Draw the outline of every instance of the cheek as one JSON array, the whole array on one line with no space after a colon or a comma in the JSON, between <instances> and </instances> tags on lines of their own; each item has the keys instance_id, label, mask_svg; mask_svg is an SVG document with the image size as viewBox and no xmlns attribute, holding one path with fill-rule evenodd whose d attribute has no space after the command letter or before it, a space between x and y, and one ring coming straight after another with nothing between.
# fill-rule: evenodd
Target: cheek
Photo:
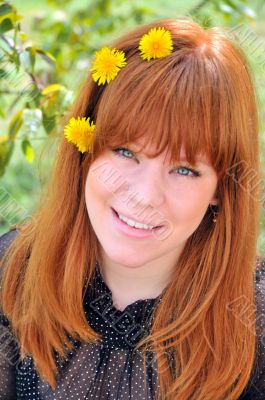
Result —
<instances>
[{"instance_id":1,"label":"cheek","mask_svg":"<svg viewBox=\"0 0 265 400\"><path fill-rule=\"evenodd\" d=\"M198 197L191 197L188 199L183 199L182 203L179 199L176 206L171 208L170 217L168 222L169 230L168 232L173 232L169 236L169 242L174 245L174 243L182 240L184 241L190 237L196 230L201 223L207 210L207 203Z\"/></svg>"},{"instance_id":2,"label":"cheek","mask_svg":"<svg viewBox=\"0 0 265 400\"><path fill-rule=\"evenodd\" d=\"M214 191L214 185L208 185L204 182L200 182L202 183L191 186L184 185L176 192L174 196L170 196L170 208L173 215L175 215L175 219L188 222L189 221L199 223L203 217L211 201Z\"/></svg>"},{"instance_id":3,"label":"cheek","mask_svg":"<svg viewBox=\"0 0 265 400\"><path fill-rule=\"evenodd\" d=\"M100 157L91 165L86 178L85 197L87 207L89 210L94 209L100 209L104 203L109 203L111 197L111 193L113 189L111 183L113 179L112 177L113 173L113 169L107 157Z\"/></svg>"},{"instance_id":4,"label":"cheek","mask_svg":"<svg viewBox=\"0 0 265 400\"><path fill-rule=\"evenodd\" d=\"M87 176L86 187L86 198L95 197L99 200L106 200L109 204L114 201L122 201L124 195L128 195L129 191L128 178L128 174L124 173L113 161L110 156L105 156L95 161L91 166ZM125 180L125 175L127 177Z\"/></svg>"},{"instance_id":5,"label":"cheek","mask_svg":"<svg viewBox=\"0 0 265 400\"><path fill-rule=\"evenodd\" d=\"M92 213L94 209L100 208L101 202L106 196L105 192L104 187L101 183L93 173L89 172L87 178L86 183L85 194L85 198L86 204L88 211Z\"/></svg>"}]
</instances>

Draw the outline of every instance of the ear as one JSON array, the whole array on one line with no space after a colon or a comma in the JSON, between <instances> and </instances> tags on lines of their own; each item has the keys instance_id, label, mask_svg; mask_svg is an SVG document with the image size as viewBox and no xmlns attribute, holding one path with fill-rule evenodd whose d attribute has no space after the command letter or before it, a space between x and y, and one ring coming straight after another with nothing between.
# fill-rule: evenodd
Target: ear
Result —
<instances>
[{"instance_id":1,"label":"ear","mask_svg":"<svg viewBox=\"0 0 265 400\"><path fill-rule=\"evenodd\" d=\"M218 191L217 189L214 195L211 200L210 204L213 205L217 205L219 204Z\"/></svg>"}]
</instances>

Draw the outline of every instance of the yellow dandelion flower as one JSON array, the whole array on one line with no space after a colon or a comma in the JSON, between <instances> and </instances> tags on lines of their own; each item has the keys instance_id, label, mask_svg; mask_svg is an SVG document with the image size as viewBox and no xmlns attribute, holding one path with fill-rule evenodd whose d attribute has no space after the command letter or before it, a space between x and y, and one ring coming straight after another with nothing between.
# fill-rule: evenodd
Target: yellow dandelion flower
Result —
<instances>
[{"instance_id":1,"label":"yellow dandelion flower","mask_svg":"<svg viewBox=\"0 0 265 400\"><path fill-rule=\"evenodd\" d=\"M160 28L151 28L147 34L143 35L139 43L139 49L141 52L140 54L143 60L148 60L148 61L152 58L160 58L169 55L173 50L173 44L170 31L169 31L159 27Z\"/></svg>"},{"instance_id":2,"label":"yellow dandelion flower","mask_svg":"<svg viewBox=\"0 0 265 400\"><path fill-rule=\"evenodd\" d=\"M72 117L64 129L64 134L67 140L72 143L76 145L78 149L81 153L92 150L93 139L95 127L95 125L91 120L91 124L89 121L90 119L88 116L87 120L85 117L81 118L80 117L76 118Z\"/></svg>"},{"instance_id":3,"label":"yellow dandelion flower","mask_svg":"<svg viewBox=\"0 0 265 400\"><path fill-rule=\"evenodd\" d=\"M98 85L104 84L107 80L107 84L116 77L121 68L125 66L126 64L125 52L114 49L111 49L107 47L103 47L101 50L96 52L95 58L92 62L92 66L91 70L93 79L96 83L98 80Z\"/></svg>"}]
</instances>

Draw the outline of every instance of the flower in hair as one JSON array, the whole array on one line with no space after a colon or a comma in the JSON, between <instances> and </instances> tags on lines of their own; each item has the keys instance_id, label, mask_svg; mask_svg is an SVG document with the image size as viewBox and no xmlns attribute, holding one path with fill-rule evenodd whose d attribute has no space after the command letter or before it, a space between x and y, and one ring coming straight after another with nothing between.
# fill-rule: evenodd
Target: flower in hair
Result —
<instances>
[{"instance_id":1,"label":"flower in hair","mask_svg":"<svg viewBox=\"0 0 265 400\"><path fill-rule=\"evenodd\" d=\"M101 50L96 52L95 58L92 62L92 67L91 69L92 73L92 77L95 82L98 82L98 85L105 84L106 81L108 83L116 77L121 68L125 66L126 63L125 52L114 49L111 49L107 47L103 47Z\"/></svg>"},{"instance_id":2,"label":"flower in hair","mask_svg":"<svg viewBox=\"0 0 265 400\"><path fill-rule=\"evenodd\" d=\"M72 117L64 129L64 134L67 140L72 143L76 145L78 149L81 153L92 150L93 139L95 127L95 125L91 120L91 124L89 121L90 119L88 116L87 120L85 117L81 118L80 117L76 118Z\"/></svg>"},{"instance_id":3,"label":"flower in hair","mask_svg":"<svg viewBox=\"0 0 265 400\"><path fill-rule=\"evenodd\" d=\"M159 58L164 57L172 53L173 49L173 44L170 31L162 27L156 28L151 28L147 34L144 34L139 43L139 49L141 53L140 54L143 60L148 60L148 61L152 58Z\"/></svg>"}]
</instances>

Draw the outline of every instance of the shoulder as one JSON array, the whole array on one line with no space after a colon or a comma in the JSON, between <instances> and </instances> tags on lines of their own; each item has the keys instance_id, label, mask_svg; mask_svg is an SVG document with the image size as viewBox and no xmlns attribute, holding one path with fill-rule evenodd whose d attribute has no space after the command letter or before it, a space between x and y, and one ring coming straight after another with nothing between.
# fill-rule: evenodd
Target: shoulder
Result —
<instances>
[{"instance_id":1,"label":"shoulder","mask_svg":"<svg viewBox=\"0 0 265 400\"><path fill-rule=\"evenodd\" d=\"M2 313L1 306L0 308L0 349L1 347L0 356L0 399L16 399L16 369L18 364L19 358L19 346L17 341L13 333L10 322L6 316ZM19 232L16 228L14 228L0 236L0 262L7 250L10 245ZM2 271L4 267L3 265L0 270L0 288L2 284Z\"/></svg>"},{"instance_id":2,"label":"shoulder","mask_svg":"<svg viewBox=\"0 0 265 400\"><path fill-rule=\"evenodd\" d=\"M2 259L9 246L10 246L13 241L18 234L19 232L16 228L12 228L12 229L5 233L0 236L0 260Z\"/></svg>"},{"instance_id":3,"label":"shoulder","mask_svg":"<svg viewBox=\"0 0 265 400\"><path fill-rule=\"evenodd\" d=\"M5 233L0 236L0 263L4 255L11 244L15 238L19 233L19 232L16 228L12 228L12 229ZM8 321L1 311L1 303L0 305L0 325L4 325L6 326L8 325ZM4 265L2 265L0 269L0 289L2 286L2 280Z\"/></svg>"},{"instance_id":4,"label":"shoulder","mask_svg":"<svg viewBox=\"0 0 265 400\"><path fill-rule=\"evenodd\" d=\"M255 364L252 372L251 377L246 387L243 392L239 398L241 400L261 400L265 398L265 258L257 256L254 274L255 285L255 300L256 328L255 332L257 336L256 357ZM246 307L247 312L252 312L253 310ZM248 327L252 330L252 324Z\"/></svg>"},{"instance_id":5,"label":"shoulder","mask_svg":"<svg viewBox=\"0 0 265 400\"><path fill-rule=\"evenodd\" d=\"M255 295L257 315L257 327L258 331L257 333L263 336L264 336L264 345L265 343L265 289L265 258L258 257L257 260L255 274Z\"/></svg>"},{"instance_id":6,"label":"shoulder","mask_svg":"<svg viewBox=\"0 0 265 400\"><path fill-rule=\"evenodd\" d=\"M265 255L264 257L260 256L257 256L256 261L256 281L258 282L263 278L264 280L265 274Z\"/></svg>"},{"instance_id":7,"label":"shoulder","mask_svg":"<svg viewBox=\"0 0 265 400\"><path fill-rule=\"evenodd\" d=\"M255 399L260 400L265 398L265 258L258 256L256 261L255 278L255 301L256 323L257 345L257 351L256 360L252 376L248 385L245 392L245 396L242 396L242 399Z\"/></svg>"},{"instance_id":8,"label":"shoulder","mask_svg":"<svg viewBox=\"0 0 265 400\"><path fill-rule=\"evenodd\" d=\"M19 233L19 232L16 228L12 228L12 229L0 236L0 263L4 255L11 244L15 238ZM0 288L1 286L2 277L4 266L4 265L2 265L0 269Z\"/></svg>"},{"instance_id":9,"label":"shoulder","mask_svg":"<svg viewBox=\"0 0 265 400\"><path fill-rule=\"evenodd\" d=\"M256 314L257 322L256 320L257 329L257 333L260 338L262 338L262 343L263 341L265 346L265 258L259 257L257 257L256 267L255 274L255 292L256 308L257 316Z\"/></svg>"}]
</instances>

